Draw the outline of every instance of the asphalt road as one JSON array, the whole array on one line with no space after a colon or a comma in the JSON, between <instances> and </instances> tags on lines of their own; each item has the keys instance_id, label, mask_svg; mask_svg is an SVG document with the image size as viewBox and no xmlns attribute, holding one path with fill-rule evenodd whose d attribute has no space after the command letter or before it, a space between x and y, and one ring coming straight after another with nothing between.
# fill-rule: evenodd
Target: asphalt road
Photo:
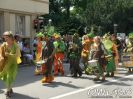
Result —
<instances>
[{"instance_id":1,"label":"asphalt road","mask_svg":"<svg viewBox=\"0 0 133 99\"><path fill-rule=\"evenodd\" d=\"M11 99L93 99L103 99L112 98L117 99L115 98L133 99L133 74L129 74L125 68L118 68L117 73L116 71L115 77L111 78L106 78L106 81L104 82L94 82L93 80L94 76L92 75L87 75L83 74L83 76L79 78L72 78L69 73L69 64L64 64L65 72L65 76L59 76L55 77L55 79L53 83L47 84L42 84L40 80L41 80L42 76L34 76L34 68L36 67L31 66L27 66L19 68L19 69L16 81L15 81L13 89L14 90L14 94ZM0 99L6 99L4 93L6 90L2 81L0 81Z\"/></svg>"}]
</instances>

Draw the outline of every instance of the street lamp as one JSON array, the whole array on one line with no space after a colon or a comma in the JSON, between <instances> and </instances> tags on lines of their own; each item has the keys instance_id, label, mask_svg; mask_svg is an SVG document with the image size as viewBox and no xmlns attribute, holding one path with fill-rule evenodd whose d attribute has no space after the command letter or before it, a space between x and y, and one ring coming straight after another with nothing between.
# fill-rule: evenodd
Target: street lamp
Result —
<instances>
[{"instance_id":1,"label":"street lamp","mask_svg":"<svg viewBox=\"0 0 133 99\"><path fill-rule=\"evenodd\" d=\"M118 24L114 24L113 27L114 25L114 32L116 35L117 31L117 28Z\"/></svg>"}]
</instances>

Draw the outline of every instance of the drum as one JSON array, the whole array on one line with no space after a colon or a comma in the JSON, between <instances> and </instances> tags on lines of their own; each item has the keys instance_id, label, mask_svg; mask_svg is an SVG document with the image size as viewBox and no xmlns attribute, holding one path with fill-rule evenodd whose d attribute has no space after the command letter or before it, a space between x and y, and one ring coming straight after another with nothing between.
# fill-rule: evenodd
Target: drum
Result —
<instances>
[{"instance_id":1,"label":"drum","mask_svg":"<svg viewBox=\"0 0 133 99\"><path fill-rule=\"evenodd\" d=\"M41 65L45 63L47 61L45 60L41 60L37 62L36 61L37 65Z\"/></svg>"},{"instance_id":2,"label":"drum","mask_svg":"<svg viewBox=\"0 0 133 99\"><path fill-rule=\"evenodd\" d=\"M109 62L111 58L112 60L113 56L112 55L108 55L106 56L105 57L106 61L108 61Z\"/></svg>"},{"instance_id":3,"label":"drum","mask_svg":"<svg viewBox=\"0 0 133 99\"><path fill-rule=\"evenodd\" d=\"M133 56L131 55L123 55L122 59L123 61L123 65L128 68L129 67L133 67Z\"/></svg>"},{"instance_id":4,"label":"drum","mask_svg":"<svg viewBox=\"0 0 133 99\"><path fill-rule=\"evenodd\" d=\"M37 62L36 63L35 75L39 75L43 73L44 73L44 72L46 69L45 63L47 62L47 59L44 59L46 60L42 60Z\"/></svg>"},{"instance_id":5,"label":"drum","mask_svg":"<svg viewBox=\"0 0 133 99\"><path fill-rule=\"evenodd\" d=\"M106 56L104 57L106 58L112 58L112 55L108 55Z\"/></svg>"},{"instance_id":6,"label":"drum","mask_svg":"<svg viewBox=\"0 0 133 99\"><path fill-rule=\"evenodd\" d=\"M39 69L40 69L40 68L42 65L43 64L46 62L43 60L40 61L36 62L36 68Z\"/></svg>"},{"instance_id":7,"label":"drum","mask_svg":"<svg viewBox=\"0 0 133 99\"><path fill-rule=\"evenodd\" d=\"M89 63L88 64L86 68L85 69L85 74L90 75L95 75L97 73L98 69L98 60L91 60L87 62Z\"/></svg>"},{"instance_id":8,"label":"drum","mask_svg":"<svg viewBox=\"0 0 133 99\"><path fill-rule=\"evenodd\" d=\"M88 61L89 66L96 67L98 66L98 60L92 60Z\"/></svg>"}]
</instances>

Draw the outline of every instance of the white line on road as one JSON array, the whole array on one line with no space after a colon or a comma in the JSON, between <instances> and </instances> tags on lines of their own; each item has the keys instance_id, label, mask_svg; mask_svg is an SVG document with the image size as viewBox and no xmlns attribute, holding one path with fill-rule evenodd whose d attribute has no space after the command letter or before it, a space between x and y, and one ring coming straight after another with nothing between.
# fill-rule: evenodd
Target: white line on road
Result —
<instances>
[{"instance_id":1,"label":"white line on road","mask_svg":"<svg viewBox=\"0 0 133 99\"><path fill-rule=\"evenodd\" d=\"M94 87L99 87L99 86L113 82L115 82L119 80L120 80L133 76L133 75L130 75L126 76L122 78L115 80L117 79L113 80L109 81L111 82L107 82L95 85L91 86L81 89L67 93L53 97L49 98L50 99L57 99L62 98L66 96L67 96L81 92L91 89L96 88Z\"/></svg>"}]
</instances>

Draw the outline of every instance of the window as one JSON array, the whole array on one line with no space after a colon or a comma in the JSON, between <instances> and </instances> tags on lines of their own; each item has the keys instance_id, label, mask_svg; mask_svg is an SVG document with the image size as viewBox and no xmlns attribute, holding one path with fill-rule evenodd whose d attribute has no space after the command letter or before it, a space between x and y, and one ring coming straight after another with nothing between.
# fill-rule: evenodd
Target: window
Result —
<instances>
[{"instance_id":1,"label":"window","mask_svg":"<svg viewBox=\"0 0 133 99\"><path fill-rule=\"evenodd\" d=\"M16 16L16 34L25 35L25 16L17 15Z\"/></svg>"}]
</instances>

